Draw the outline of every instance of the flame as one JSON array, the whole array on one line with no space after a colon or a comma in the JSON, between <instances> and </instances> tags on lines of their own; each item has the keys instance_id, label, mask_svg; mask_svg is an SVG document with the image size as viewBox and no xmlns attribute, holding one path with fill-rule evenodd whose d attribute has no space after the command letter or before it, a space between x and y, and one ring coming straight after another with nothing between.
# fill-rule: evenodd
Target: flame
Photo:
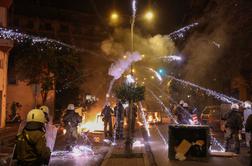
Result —
<instances>
[{"instance_id":1,"label":"flame","mask_svg":"<svg viewBox=\"0 0 252 166\"><path fill-rule=\"evenodd\" d=\"M96 118L90 120L85 117L87 116L82 116L83 118L82 117L82 121L78 126L78 132L79 134L83 132L88 132L86 131L93 132L99 130L99 131L103 131L104 127L104 125L99 112L98 114L97 112L96 117Z\"/></svg>"},{"instance_id":2,"label":"flame","mask_svg":"<svg viewBox=\"0 0 252 166\"><path fill-rule=\"evenodd\" d=\"M158 112L153 113L155 114L149 115L148 114L147 119L148 123L156 123L161 122L161 119L158 113Z\"/></svg>"},{"instance_id":3,"label":"flame","mask_svg":"<svg viewBox=\"0 0 252 166\"><path fill-rule=\"evenodd\" d=\"M153 116L152 115L148 115L148 122L152 122L151 123L153 122Z\"/></svg>"},{"instance_id":4,"label":"flame","mask_svg":"<svg viewBox=\"0 0 252 166\"><path fill-rule=\"evenodd\" d=\"M143 126L143 122L142 124L140 121L136 122L140 125L138 126Z\"/></svg>"}]
</instances>

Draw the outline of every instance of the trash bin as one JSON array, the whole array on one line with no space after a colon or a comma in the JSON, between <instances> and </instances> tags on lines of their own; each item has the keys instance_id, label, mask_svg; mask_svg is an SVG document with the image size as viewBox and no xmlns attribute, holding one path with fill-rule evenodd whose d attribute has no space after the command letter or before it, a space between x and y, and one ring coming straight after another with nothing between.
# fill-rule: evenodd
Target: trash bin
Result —
<instances>
[{"instance_id":1,"label":"trash bin","mask_svg":"<svg viewBox=\"0 0 252 166\"><path fill-rule=\"evenodd\" d=\"M168 156L170 160L176 160L174 159L183 160L207 160L208 158L208 152L210 143L209 126L205 125L169 125L169 138L168 145L169 147Z\"/></svg>"}]
</instances>

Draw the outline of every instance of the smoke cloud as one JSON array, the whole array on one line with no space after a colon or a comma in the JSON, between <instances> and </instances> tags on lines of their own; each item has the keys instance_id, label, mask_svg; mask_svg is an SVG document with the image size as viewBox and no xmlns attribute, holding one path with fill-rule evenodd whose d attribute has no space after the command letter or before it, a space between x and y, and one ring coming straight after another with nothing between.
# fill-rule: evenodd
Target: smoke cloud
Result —
<instances>
[{"instance_id":1,"label":"smoke cloud","mask_svg":"<svg viewBox=\"0 0 252 166\"><path fill-rule=\"evenodd\" d=\"M231 43L231 29L232 25L230 25L230 15L228 7L225 3L211 1L208 5L204 10L209 10L197 21L201 23L200 31L194 32L188 40L182 52L184 54L188 56L188 60L186 65L184 69L185 79L207 86L213 86L213 80L216 80L216 77L221 77L221 67L220 62Z\"/></svg>"},{"instance_id":2,"label":"smoke cloud","mask_svg":"<svg viewBox=\"0 0 252 166\"><path fill-rule=\"evenodd\" d=\"M174 43L168 35L163 36L158 34L152 37L145 37L138 33L134 33L134 50L138 52L140 55L144 54L147 60L148 59L153 59L158 57L165 56L176 53L176 48ZM114 60L122 58L122 57L127 51L131 50L131 37L130 30L126 29L116 29L113 34L112 37L102 42L101 48L105 54L111 58L111 56Z\"/></svg>"},{"instance_id":3,"label":"smoke cloud","mask_svg":"<svg viewBox=\"0 0 252 166\"><path fill-rule=\"evenodd\" d=\"M114 79L119 79L122 75L130 66L133 62L141 61L142 57L138 52L133 52L132 54L128 52L124 55L125 59L120 59L116 62L111 65L109 69L109 75L114 77Z\"/></svg>"}]
</instances>

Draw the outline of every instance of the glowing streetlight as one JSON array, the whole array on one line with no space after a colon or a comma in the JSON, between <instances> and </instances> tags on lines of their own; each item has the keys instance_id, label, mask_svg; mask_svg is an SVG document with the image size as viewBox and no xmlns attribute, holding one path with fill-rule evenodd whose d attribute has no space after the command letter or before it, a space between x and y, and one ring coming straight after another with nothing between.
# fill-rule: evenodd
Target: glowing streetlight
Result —
<instances>
[{"instance_id":1,"label":"glowing streetlight","mask_svg":"<svg viewBox=\"0 0 252 166\"><path fill-rule=\"evenodd\" d=\"M153 20L154 16L154 13L150 10L146 12L144 16L144 18L148 21L149 21Z\"/></svg>"},{"instance_id":2,"label":"glowing streetlight","mask_svg":"<svg viewBox=\"0 0 252 166\"><path fill-rule=\"evenodd\" d=\"M118 13L114 11L115 12L112 12L110 16L110 20L113 22L117 22L119 18L119 17Z\"/></svg>"}]
</instances>

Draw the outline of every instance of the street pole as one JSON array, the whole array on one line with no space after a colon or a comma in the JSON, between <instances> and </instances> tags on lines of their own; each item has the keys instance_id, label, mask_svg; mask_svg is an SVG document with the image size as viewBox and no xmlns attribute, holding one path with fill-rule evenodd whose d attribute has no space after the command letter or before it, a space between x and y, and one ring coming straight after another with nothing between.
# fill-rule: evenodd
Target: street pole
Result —
<instances>
[{"instance_id":1,"label":"street pole","mask_svg":"<svg viewBox=\"0 0 252 166\"><path fill-rule=\"evenodd\" d=\"M128 137L126 141L126 153L132 153L132 147L133 143L132 132L133 128L132 130L133 123L132 125L133 121L133 112L132 114L133 103L132 98L129 102L129 115L128 119L129 117L128 123L129 121L128 128L129 128L128 131ZM133 14L131 22L131 51L133 54L134 48L134 30L135 18ZM133 77L133 64L131 64L131 74Z\"/></svg>"},{"instance_id":2,"label":"street pole","mask_svg":"<svg viewBox=\"0 0 252 166\"><path fill-rule=\"evenodd\" d=\"M135 20L136 19L132 18L131 23L131 50L132 54L134 50L134 28ZM131 74L133 77L133 64L131 64Z\"/></svg>"}]
</instances>

